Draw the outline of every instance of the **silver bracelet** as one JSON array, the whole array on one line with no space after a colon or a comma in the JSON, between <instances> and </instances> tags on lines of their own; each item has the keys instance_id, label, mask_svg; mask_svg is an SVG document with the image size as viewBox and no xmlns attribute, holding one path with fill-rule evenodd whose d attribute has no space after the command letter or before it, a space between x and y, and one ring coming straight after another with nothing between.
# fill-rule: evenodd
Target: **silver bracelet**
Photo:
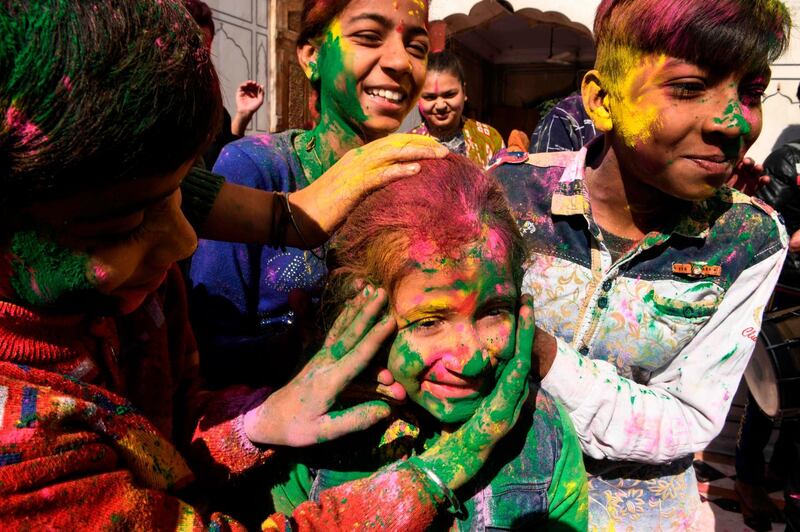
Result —
<instances>
[{"instance_id":1,"label":"silver bracelet","mask_svg":"<svg viewBox=\"0 0 800 532\"><path fill-rule=\"evenodd\" d=\"M430 469L424 466L417 461L411 461L415 458L411 458L405 461L412 469L415 469L422 473L442 492L446 502L448 503L447 511L457 516L466 515L466 512L461 502L450 488Z\"/></svg>"}]
</instances>

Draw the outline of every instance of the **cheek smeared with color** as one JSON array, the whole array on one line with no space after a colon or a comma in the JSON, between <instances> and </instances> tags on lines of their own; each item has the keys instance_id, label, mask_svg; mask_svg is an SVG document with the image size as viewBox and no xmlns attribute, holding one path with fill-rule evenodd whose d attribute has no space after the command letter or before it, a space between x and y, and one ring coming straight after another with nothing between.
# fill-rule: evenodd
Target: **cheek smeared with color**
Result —
<instances>
[{"instance_id":1,"label":"cheek smeared with color","mask_svg":"<svg viewBox=\"0 0 800 532\"><path fill-rule=\"evenodd\" d=\"M360 123L367 120L367 116L362 108L357 96L356 80L346 74L350 69L353 53L351 44L343 37L341 23L337 17L330 25L323 43L320 48L318 64L320 79L333 79L337 90L346 97L337 99L343 116L329 114L328 118L339 120L350 119ZM322 96L322 109L332 109L333 95L323 90Z\"/></svg>"},{"instance_id":2,"label":"cheek smeared with color","mask_svg":"<svg viewBox=\"0 0 800 532\"><path fill-rule=\"evenodd\" d=\"M88 255L64 248L48 238L43 237L34 230L16 232L13 236L9 247L12 275L10 283L21 303L40 308L49 308L58 307L59 303L78 294L96 291L97 282L93 274Z\"/></svg>"},{"instance_id":3,"label":"cheek smeared with color","mask_svg":"<svg viewBox=\"0 0 800 532\"><path fill-rule=\"evenodd\" d=\"M616 61L624 76L618 83L618 87L611 87L610 91L616 108L612 108L612 116L614 129L628 146L634 148L639 144L648 141L659 126L659 108L654 102L648 102L645 90L653 86L654 79L658 73L664 66L667 60L665 54L656 57L647 55L627 47L620 47L611 53L618 54Z\"/></svg>"},{"instance_id":4,"label":"cheek smeared with color","mask_svg":"<svg viewBox=\"0 0 800 532\"><path fill-rule=\"evenodd\" d=\"M721 125L726 125L727 128L739 128L741 135L748 135L752 130L750 121L743 116L745 112L737 100L731 99L724 110L722 118L713 118L714 123Z\"/></svg>"}]
</instances>

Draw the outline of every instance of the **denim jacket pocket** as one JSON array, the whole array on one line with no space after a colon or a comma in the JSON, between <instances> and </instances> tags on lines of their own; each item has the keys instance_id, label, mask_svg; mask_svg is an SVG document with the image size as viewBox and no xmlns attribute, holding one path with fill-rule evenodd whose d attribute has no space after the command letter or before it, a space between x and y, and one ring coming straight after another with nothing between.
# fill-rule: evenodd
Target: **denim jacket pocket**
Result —
<instances>
[{"instance_id":1,"label":"denim jacket pocket","mask_svg":"<svg viewBox=\"0 0 800 532\"><path fill-rule=\"evenodd\" d=\"M546 524L548 507L547 489L544 484L519 483L521 484L507 484L496 488L487 498L488 515L485 515L485 530L490 531L519 530L529 530L540 527Z\"/></svg>"}]
</instances>

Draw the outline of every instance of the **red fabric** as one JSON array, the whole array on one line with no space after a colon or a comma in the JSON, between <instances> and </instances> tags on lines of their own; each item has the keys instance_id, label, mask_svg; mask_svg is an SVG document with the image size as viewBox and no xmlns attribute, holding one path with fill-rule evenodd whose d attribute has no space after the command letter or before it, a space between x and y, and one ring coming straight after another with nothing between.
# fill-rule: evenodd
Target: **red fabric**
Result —
<instances>
[{"instance_id":1,"label":"red fabric","mask_svg":"<svg viewBox=\"0 0 800 532\"><path fill-rule=\"evenodd\" d=\"M365 479L355 480L320 493L320 503L305 502L296 508L291 518L278 514L273 515L262 524L262 530L273 532L300 530L357 530L412 531L428 529L437 515L436 504L426 488L427 479L412 469L394 465Z\"/></svg>"},{"instance_id":2,"label":"red fabric","mask_svg":"<svg viewBox=\"0 0 800 532\"><path fill-rule=\"evenodd\" d=\"M193 337L188 325L183 281L176 267L163 286L134 313L122 318L89 318L39 315L10 303L0 301L0 524L8 530L42 529L199 530L208 527L218 530L245 530L238 522L222 514L205 515L177 497L195 478L183 456L193 457L195 471L224 481L268 460L271 452L258 449L242 434L240 414L267 397L266 390L251 391L243 387L205 394L198 388L198 358ZM372 490L348 484L327 492L319 506L309 503L300 507L292 520L280 515L272 518L298 530L326 528L354 529L369 516L383 514L411 501L417 525L424 527L434 510L433 502L424 496L408 497L414 493L425 493L425 481L410 472L381 474L374 482L388 497L376 511Z\"/></svg>"}]
</instances>

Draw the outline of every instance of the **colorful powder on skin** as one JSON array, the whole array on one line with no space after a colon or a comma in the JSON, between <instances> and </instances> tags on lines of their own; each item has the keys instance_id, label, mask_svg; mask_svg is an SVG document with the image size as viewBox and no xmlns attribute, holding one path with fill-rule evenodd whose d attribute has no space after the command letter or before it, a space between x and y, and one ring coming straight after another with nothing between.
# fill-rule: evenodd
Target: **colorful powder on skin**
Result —
<instances>
[{"instance_id":1,"label":"colorful powder on skin","mask_svg":"<svg viewBox=\"0 0 800 532\"><path fill-rule=\"evenodd\" d=\"M739 128L741 135L748 135L751 131L751 126L748 120L744 117L742 108L738 101L734 100L730 100L723 113L723 118L713 118L714 123L721 125L727 124L726 128Z\"/></svg>"},{"instance_id":2,"label":"colorful powder on skin","mask_svg":"<svg viewBox=\"0 0 800 532\"><path fill-rule=\"evenodd\" d=\"M53 241L29 230L15 233L12 237L10 245L12 275L9 282L22 303L37 307L57 307L62 300L75 294L95 291L95 283L90 273L90 256L78 253L60 246Z\"/></svg>"},{"instance_id":3,"label":"colorful powder on skin","mask_svg":"<svg viewBox=\"0 0 800 532\"><path fill-rule=\"evenodd\" d=\"M644 54L629 47L617 47L615 51L617 64L627 72L617 85L609 87L609 93L613 99L614 105L611 110L614 129L617 133L629 147L635 148L637 144L643 143L652 137L653 133L659 126L660 111L656 105L647 101L646 95L641 89L651 86L655 77L668 61L665 55L656 56Z\"/></svg>"},{"instance_id":4,"label":"colorful powder on skin","mask_svg":"<svg viewBox=\"0 0 800 532\"><path fill-rule=\"evenodd\" d=\"M318 53L316 64L317 72L321 81L320 94L320 120L313 132L314 138L319 140L315 149L311 153L301 149L298 153L305 168L310 170L312 181L333 165L344 151L363 145L365 141L360 125L368 119L358 97L357 82L351 73L352 45L343 37L340 19L336 18L328 27ZM311 66L306 68L306 75L311 77Z\"/></svg>"}]
</instances>

